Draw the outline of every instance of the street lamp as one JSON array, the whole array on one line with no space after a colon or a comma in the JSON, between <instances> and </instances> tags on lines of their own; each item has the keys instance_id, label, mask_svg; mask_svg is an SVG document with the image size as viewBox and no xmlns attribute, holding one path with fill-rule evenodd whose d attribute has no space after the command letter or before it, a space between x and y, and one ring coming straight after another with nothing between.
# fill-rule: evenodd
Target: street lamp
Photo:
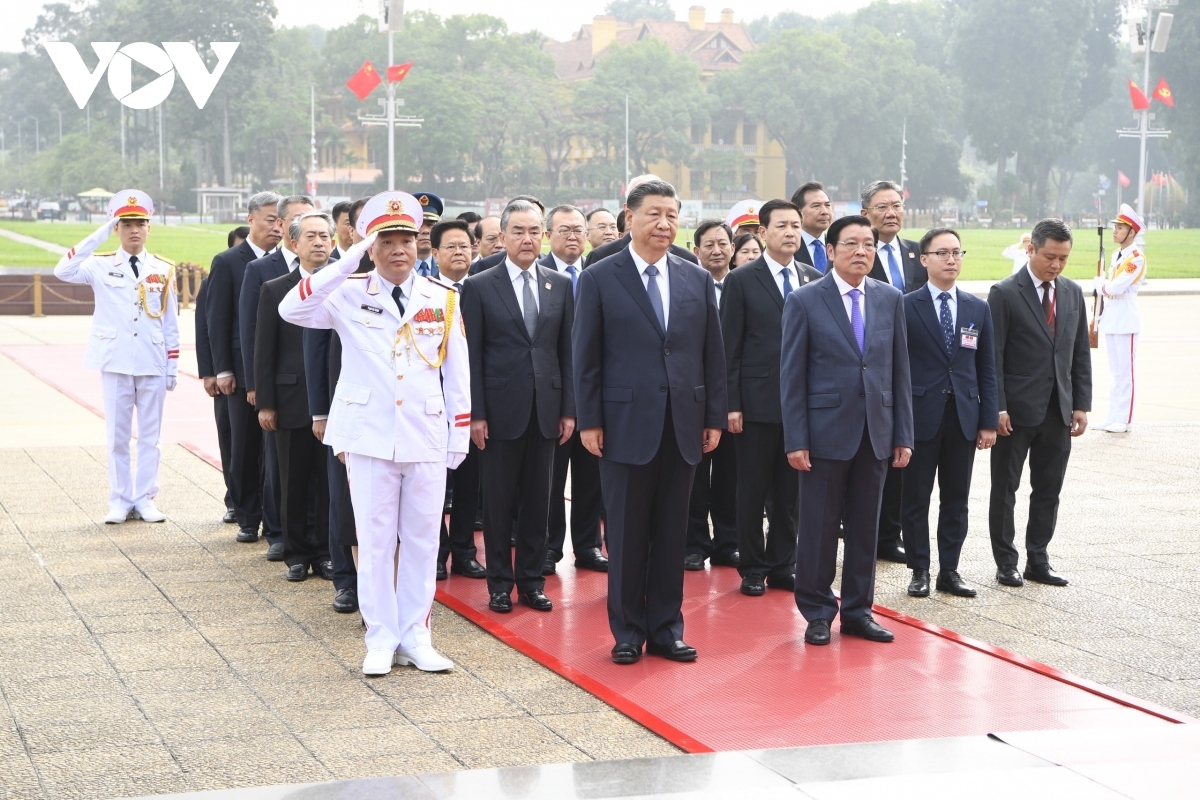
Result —
<instances>
[{"instance_id":1,"label":"street lamp","mask_svg":"<svg viewBox=\"0 0 1200 800\"><path fill-rule=\"evenodd\" d=\"M35 155L40 156L40 123L38 118L34 116L26 117L35 121Z\"/></svg>"},{"instance_id":2,"label":"street lamp","mask_svg":"<svg viewBox=\"0 0 1200 800\"><path fill-rule=\"evenodd\" d=\"M61 109L57 111L58 117L58 122L59 142L61 146L63 139L62 114Z\"/></svg>"},{"instance_id":3,"label":"street lamp","mask_svg":"<svg viewBox=\"0 0 1200 800\"><path fill-rule=\"evenodd\" d=\"M1174 15L1169 13L1159 13L1157 19L1158 26L1154 27L1154 10L1177 5L1178 0L1142 0L1138 4L1145 8L1145 22L1136 22L1136 43L1144 49L1144 62L1143 87L1149 92L1150 70L1150 52L1165 53ZM1139 138L1139 170L1137 208L1139 214L1145 217L1145 189L1147 166L1147 138L1166 138L1170 131L1150 128L1150 111L1148 107L1138 113L1138 128L1118 131L1120 138Z\"/></svg>"}]
</instances>

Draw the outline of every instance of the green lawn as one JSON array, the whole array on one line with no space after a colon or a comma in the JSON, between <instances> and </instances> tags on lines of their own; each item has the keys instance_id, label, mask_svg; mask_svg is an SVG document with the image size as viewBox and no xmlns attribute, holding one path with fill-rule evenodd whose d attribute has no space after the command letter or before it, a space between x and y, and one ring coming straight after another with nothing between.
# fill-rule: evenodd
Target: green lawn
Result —
<instances>
[{"instance_id":1,"label":"green lawn","mask_svg":"<svg viewBox=\"0 0 1200 800\"><path fill-rule=\"evenodd\" d=\"M226 234L235 226L211 225L165 226L161 224L152 224L147 250L177 262L195 262L207 269L214 255L226 248ZM0 221L0 227L69 248L79 243L97 228L99 224L17 221ZM54 254L0 237L0 266L54 266L59 259ZM115 250L120 245L114 235L101 247L101 251Z\"/></svg>"}]
</instances>

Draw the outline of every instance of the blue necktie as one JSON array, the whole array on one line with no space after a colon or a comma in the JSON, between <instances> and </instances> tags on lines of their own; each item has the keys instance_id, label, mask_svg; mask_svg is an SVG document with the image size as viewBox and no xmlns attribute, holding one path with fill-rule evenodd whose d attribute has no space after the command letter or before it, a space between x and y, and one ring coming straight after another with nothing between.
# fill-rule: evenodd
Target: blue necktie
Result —
<instances>
[{"instance_id":1,"label":"blue necktie","mask_svg":"<svg viewBox=\"0 0 1200 800\"><path fill-rule=\"evenodd\" d=\"M889 268L893 286L903 292L905 287L902 272L896 259L895 248L894 244L884 245L888 253Z\"/></svg>"},{"instance_id":2,"label":"blue necktie","mask_svg":"<svg viewBox=\"0 0 1200 800\"><path fill-rule=\"evenodd\" d=\"M815 239L812 244L813 250L813 264L816 269L822 273L825 273L827 269L827 257L825 247L821 240Z\"/></svg>"},{"instance_id":3,"label":"blue necktie","mask_svg":"<svg viewBox=\"0 0 1200 800\"><path fill-rule=\"evenodd\" d=\"M426 261L422 260L418 267L418 274L422 276L428 277L431 273L428 265Z\"/></svg>"},{"instance_id":4,"label":"blue necktie","mask_svg":"<svg viewBox=\"0 0 1200 800\"><path fill-rule=\"evenodd\" d=\"M578 273L577 268L573 265L569 265L566 270L570 276L572 284L573 297L577 297L578 285L577 281L578 279Z\"/></svg>"},{"instance_id":5,"label":"blue necktie","mask_svg":"<svg viewBox=\"0 0 1200 800\"><path fill-rule=\"evenodd\" d=\"M790 280L790 267L786 267L782 270L783 280L783 296L785 300L793 290L793 287Z\"/></svg>"},{"instance_id":6,"label":"blue necktie","mask_svg":"<svg viewBox=\"0 0 1200 800\"><path fill-rule=\"evenodd\" d=\"M851 324L860 352L863 352L865 348L865 328L861 310L858 300L862 293L859 289L855 288L850 290L848 293L851 299Z\"/></svg>"},{"instance_id":7,"label":"blue necktie","mask_svg":"<svg viewBox=\"0 0 1200 800\"><path fill-rule=\"evenodd\" d=\"M944 339L945 348L948 356L952 356L953 352L954 333L953 328L953 321L949 305L950 294L944 291L937 296L940 303L939 319Z\"/></svg>"},{"instance_id":8,"label":"blue necktie","mask_svg":"<svg viewBox=\"0 0 1200 800\"><path fill-rule=\"evenodd\" d=\"M650 303L660 324L660 327L665 335L666 329L665 316L662 297L656 278L660 271L652 264L646 267L645 273L647 277L647 291Z\"/></svg>"}]
</instances>

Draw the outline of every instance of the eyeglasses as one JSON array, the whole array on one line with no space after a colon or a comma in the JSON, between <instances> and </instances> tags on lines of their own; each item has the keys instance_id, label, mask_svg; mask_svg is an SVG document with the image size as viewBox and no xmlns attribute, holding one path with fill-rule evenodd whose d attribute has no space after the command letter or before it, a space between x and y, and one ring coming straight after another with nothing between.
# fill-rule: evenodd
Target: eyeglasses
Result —
<instances>
[{"instance_id":1,"label":"eyeglasses","mask_svg":"<svg viewBox=\"0 0 1200 800\"><path fill-rule=\"evenodd\" d=\"M951 250L942 249L942 250L927 252L926 255L932 255L942 260L945 260L951 257L955 259L961 259L965 256L967 251L961 249Z\"/></svg>"},{"instance_id":2,"label":"eyeglasses","mask_svg":"<svg viewBox=\"0 0 1200 800\"><path fill-rule=\"evenodd\" d=\"M614 222L609 224L598 224L590 227L589 230L597 230L603 232L618 231L618 227Z\"/></svg>"},{"instance_id":3,"label":"eyeglasses","mask_svg":"<svg viewBox=\"0 0 1200 800\"><path fill-rule=\"evenodd\" d=\"M889 204L885 204L881 203L870 207L870 210L881 214L889 211L898 212L902 212L904 209L904 204L901 202L896 202Z\"/></svg>"},{"instance_id":4,"label":"eyeglasses","mask_svg":"<svg viewBox=\"0 0 1200 800\"><path fill-rule=\"evenodd\" d=\"M459 251L468 252L472 250L472 246L469 244L443 244L437 249L452 252Z\"/></svg>"},{"instance_id":5,"label":"eyeglasses","mask_svg":"<svg viewBox=\"0 0 1200 800\"><path fill-rule=\"evenodd\" d=\"M586 231L583 227L558 227L554 232L558 235L564 237L570 236L581 237L585 235Z\"/></svg>"},{"instance_id":6,"label":"eyeglasses","mask_svg":"<svg viewBox=\"0 0 1200 800\"><path fill-rule=\"evenodd\" d=\"M835 244L839 246L849 248L856 252L860 249L862 249L869 254L875 252L877 248L875 243L871 242L839 241Z\"/></svg>"}]
</instances>

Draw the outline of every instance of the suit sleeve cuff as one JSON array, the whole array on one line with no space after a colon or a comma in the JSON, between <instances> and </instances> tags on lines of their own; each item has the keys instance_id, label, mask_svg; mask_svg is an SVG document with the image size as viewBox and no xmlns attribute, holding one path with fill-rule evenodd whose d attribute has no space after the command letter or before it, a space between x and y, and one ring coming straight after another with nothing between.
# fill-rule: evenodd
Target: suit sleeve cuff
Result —
<instances>
[{"instance_id":1,"label":"suit sleeve cuff","mask_svg":"<svg viewBox=\"0 0 1200 800\"><path fill-rule=\"evenodd\" d=\"M231 377L235 374L231 371L227 371L216 374L216 379L222 379L227 377Z\"/></svg>"},{"instance_id":2,"label":"suit sleeve cuff","mask_svg":"<svg viewBox=\"0 0 1200 800\"><path fill-rule=\"evenodd\" d=\"M312 419L314 422L319 421L324 421L328 419L328 415L313 415Z\"/></svg>"}]
</instances>

